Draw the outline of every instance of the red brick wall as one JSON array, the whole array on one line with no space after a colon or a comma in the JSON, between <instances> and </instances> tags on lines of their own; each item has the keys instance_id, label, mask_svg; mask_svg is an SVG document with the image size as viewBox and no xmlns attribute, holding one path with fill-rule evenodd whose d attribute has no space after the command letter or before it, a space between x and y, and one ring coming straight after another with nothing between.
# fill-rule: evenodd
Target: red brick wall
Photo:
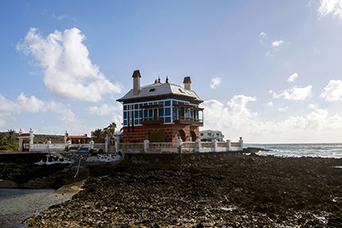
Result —
<instances>
[{"instance_id":1,"label":"red brick wall","mask_svg":"<svg viewBox=\"0 0 342 228\"><path fill-rule=\"evenodd\" d=\"M190 141L190 131L194 131L197 137L198 140L199 136L199 126L181 125L170 124L168 125L154 125L138 126L134 126L134 132L132 132L132 127L130 127L130 132L128 132L128 127L123 127L123 142L125 143L129 143L132 141L137 141L142 142L148 138L149 133L153 131L157 131L161 130L165 132L167 140L167 142L177 142L177 134L179 130L183 130L186 136L185 141L188 142ZM192 140L195 141L195 139Z\"/></svg>"}]
</instances>

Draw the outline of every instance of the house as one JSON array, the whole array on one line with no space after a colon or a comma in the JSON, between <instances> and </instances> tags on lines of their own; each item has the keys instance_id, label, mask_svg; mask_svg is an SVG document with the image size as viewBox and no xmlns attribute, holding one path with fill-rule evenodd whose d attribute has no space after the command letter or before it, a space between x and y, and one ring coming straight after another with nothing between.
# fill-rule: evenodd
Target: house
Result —
<instances>
[{"instance_id":1,"label":"house","mask_svg":"<svg viewBox=\"0 0 342 228\"><path fill-rule=\"evenodd\" d=\"M201 140L206 139L209 141L214 141L214 139L215 139L220 142L222 142L224 137L224 136L221 131L215 130L202 130L204 131L200 131L200 138Z\"/></svg>"},{"instance_id":2,"label":"house","mask_svg":"<svg viewBox=\"0 0 342 228\"><path fill-rule=\"evenodd\" d=\"M70 139L71 144L88 144L91 140L91 138L86 135L88 134L80 135L69 135L67 131L65 131L65 134L64 139L66 144Z\"/></svg>"},{"instance_id":3,"label":"house","mask_svg":"<svg viewBox=\"0 0 342 228\"><path fill-rule=\"evenodd\" d=\"M185 142L189 142L194 141L199 138L199 127L203 125L203 108L199 108L199 104L203 102L191 88L191 80L189 76L184 78L183 87L168 82L168 77L164 84L158 78L154 83L144 86L140 86L140 81L141 75L139 70L135 70L132 75L133 81L133 88L121 98L117 100L123 104L123 143L138 142L142 142L149 138L150 133L154 131L164 131L165 133L167 142L176 142L179 137Z\"/></svg>"}]
</instances>

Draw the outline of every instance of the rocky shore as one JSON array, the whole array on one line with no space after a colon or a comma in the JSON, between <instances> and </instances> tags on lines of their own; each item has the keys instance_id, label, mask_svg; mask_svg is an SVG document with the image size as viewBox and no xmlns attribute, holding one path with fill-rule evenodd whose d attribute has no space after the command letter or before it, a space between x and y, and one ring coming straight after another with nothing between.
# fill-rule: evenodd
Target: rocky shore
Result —
<instances>
[{"instance_id":1,"label":"rocky shore","mask_svg":"<svg viewBox=\"0 0 342 228\"><path fill-rule=\"evenodd\" d=\"M117 165L108 164L90 167L91 175L84 184L82 191L73 196L72 200L49 208L36 217L28 218L23 224L33 227L208 227L342 227L342 177L341 160L337 159L309 158L283 158L268 156L246 155L235 153L214 153L216 154L180 155L172 158L169 162L144 164L134 164L130 161L124 161Z\"/></svg>"}]
</instances>

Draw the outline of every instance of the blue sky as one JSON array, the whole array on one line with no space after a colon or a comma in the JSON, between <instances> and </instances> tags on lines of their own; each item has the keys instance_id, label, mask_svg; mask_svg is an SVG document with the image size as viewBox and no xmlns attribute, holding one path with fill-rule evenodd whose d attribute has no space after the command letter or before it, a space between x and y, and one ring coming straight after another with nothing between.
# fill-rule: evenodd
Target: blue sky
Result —
<instances>
[{"instance_id":1,"label":"blue sky","mask_svg":"<svg viewBox=\"0 0 342 228\"><path fill-rule=\"evenodd\" d=\"M132 88L132 72L138 68L142 74L141 85L151 84L159 75L163 83L167 75L171 83L182 84L183 77L191 75L192 87L204 101L205 115L204 129L221 130L227 139L236 140L241 136L248 142L341 142L342 134L342 31L342 0L230 1L68 1L5 1L0 1L0 28L2 32L0 39L0 131L11 129L28 131L30 127L38 134L63 134L66 129L71 134L88 134L96 128L102 128L114 121L120 126L122 119L122 107L116 100Z\"/></svg>"}]
</instances>

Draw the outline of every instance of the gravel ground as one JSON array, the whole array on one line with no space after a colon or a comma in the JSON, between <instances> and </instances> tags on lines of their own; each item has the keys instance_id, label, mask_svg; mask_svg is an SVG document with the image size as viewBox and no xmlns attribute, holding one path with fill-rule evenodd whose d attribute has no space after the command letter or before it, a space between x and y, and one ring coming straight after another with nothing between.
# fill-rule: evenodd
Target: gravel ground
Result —
<instances>
[{"instance_id":1,"label":"gravel ground","mask_svg":"<svg viewBox=\"0 0 342 228\"><path fill-rule=\"evenodd\" d=\"M109 164L89 167L91 174L84 185L82 191L73 196L72 200L52 207L44 211L38 216L27 219L23 224L34 227L342 227L342 169L336 167L342 165L342 160L322 158L283 158L268 156L246 155L235 153L210 153L212 154L182 155L174 157L167 162L148 164L133 164L127 160L115 165Z\"/></svg>"}]
</instances>

